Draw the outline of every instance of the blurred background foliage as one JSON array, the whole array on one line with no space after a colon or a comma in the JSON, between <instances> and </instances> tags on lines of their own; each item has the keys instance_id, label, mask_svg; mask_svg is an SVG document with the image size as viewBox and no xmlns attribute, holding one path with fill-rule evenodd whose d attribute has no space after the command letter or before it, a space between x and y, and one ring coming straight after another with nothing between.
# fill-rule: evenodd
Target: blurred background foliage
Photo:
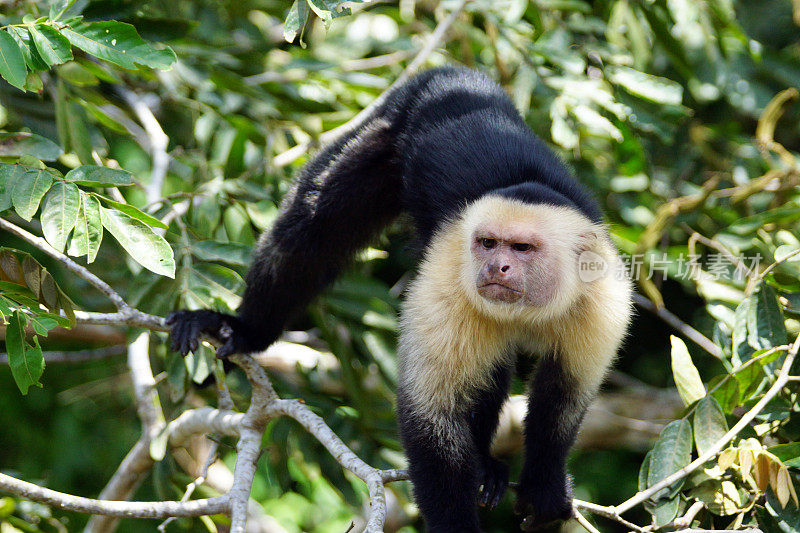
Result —
<instances>
[{"instance_id":1,"label":"blurred background foliage","mask_svg":"<svg viewBox=\"0 0 800 533\"><path fill-rule=\"evenodd\" d=\"M800 2L789 0L474 0L467 3L426 66L458 63L484 70L503 85L533 130L554 147L603 203L617 246L640 267L640 293L713 341L712 347L670 342L671 326L641 307L618 363L570 461L577 497L604 505L617 504L688 462L709 438L718 437L761 397L774 380L786 351L781 349L738 372L744 363L794 339L800 329L800 263L792 253L799 250L800 104ZM134 185L107 193L168 224L164 237L174 250L175 279L153 274L107 237L90 268L142 311L163 316L177 307L235 309L251 245L273 220L293 174L313 152L322 134L346 122L384 91L423 46L433 29L460 1L355 2L79 0L68 8L88 21L113 20L132 24L144 39L170 46L178 59L170 70L126 69L75 48L73 58L25 81L26 93L5 83L0 88L0 125L6 132L30 132L61 145L65 153L49 159L4 137L0 153L6 163L32 154L63 174L82 164L126 170ZM292 332L263 359L281 396L302 398L368 463L385 469L404 466L393 415L397 302L414 266L408 224L401 220L360 256L352 269L291 326ZM63 492L95 497L139 433L123 357L126 332L112 328L78 326L40 339L44 351L104 349L104 359L46 367L42 387L20 395L9 371L0 369L0 469ZM800 409L792 381L735 441L735 459L676 485L657 502L626 514L635 523L665 526L700 501L694 525L713 527L756 523L766 531L797 531L800 516L788 490L800 463ZM269 426L253 494L275 531L344 532L362 513L366 490L294 423L280 419ZM155 342L152 351L168 418L213 398L190 384L204 382L216 360L206 349L184 361ZM87 518L6 497L0 500L0 522L23 531L76 531ZM136 495L138 499L179 498L201 459L185 452L166 456ZM97 293L10 234L0 232L0 245L33 252L79 309L111 311ZM407 483L394 483L387 531L420 529ZM46 3L20 0L2 3L3 24L20 24L25 16L53 18ZM159 138L135 110L138 104L150 109L168 138L166 180L155 185ZM509 496L496 511L484 515L488 531L516 530ZM512 424L498 450L512 463L512 478L520 467L519 427ZM247 381L236 371L228 377L237 402L247 402ZM749 472L748 459L774 465L774 482ZM209 521L178 519L167 530L208 530ZM120 531L152 531L153 522L125 520ZM40 235L39 217L27 223L8 210L7 218ZM625 531L619 524L596 517L601 531ZM682 269L693 256L700 275L688 277ZM664 450L679 450L668 464L657 463ZM232 467L233 450L223 446L225 463ZM783 261L763 276L758 273L777 260ZM785 470L789 485L775 477Z\"/></svg>"}]
</instances>

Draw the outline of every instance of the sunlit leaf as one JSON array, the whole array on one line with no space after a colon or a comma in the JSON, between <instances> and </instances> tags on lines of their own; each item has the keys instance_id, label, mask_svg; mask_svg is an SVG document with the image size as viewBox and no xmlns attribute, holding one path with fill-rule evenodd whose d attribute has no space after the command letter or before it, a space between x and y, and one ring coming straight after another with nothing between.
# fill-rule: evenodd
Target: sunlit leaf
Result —
<instances>
[{"instance_id":1,"label":"sunlit leaf","mask_svg":"<svg viewBox=\"0 0 800 533\"><path fill-rule=\"evenodd\" d=\"M128 186L132 185L132 174L124 170L94 165L82 165L71 170L65 175L65 179L72 181L77 185L95 187L113 187Z\"/></svg>"},{"instance_id":2,"label":"sunlit leaf","mask_svg":"<svg viewBox=\"0 0 800 533\"><path fill-rule=\"evenodd\" d=\"M0 133L0 156L16 156L31 155L43 161L52 161L58 158L63 152L59 146L50 140L35 134L24 132L15 132L13 133Z\"/></svg>"},{"instance_id":3,"label":"sunlit leaf","mask_svg":"<svg viewBox=\"0 0 800 533\"><path fill-rule=\"evenodd\" d=\"M105 208L101 206L100 210L103 227L109 231L135 261L153 272L173 278L175 271L175 265L173 251L164 238L154 232L149 226L138 220L116 210Z\"/></svg>"},{"instance_id":4,"label":"sunlit leaf","mask_svg":"<svg viewBox=\"0 0 800 533\"><path fill-rule=\"evenodd\" d=\"M27 71L25 60L15 39L6 31L0 30L0 75L13 86L23 90L25 82Z\"/></svg>"},{"instance_id":5,"label":"sunlit leaf","mask_svg":"<svg viewBox=\"0 0 800 533\"><path fill-rule=\"evenodd\" d=\"M135 207L129 204L118 202L102 196L93 194L96 197L115 208L117 210L148 225L167 230L168 226L158 219L147 214Z\"/></svg>"},{"instance_id":6,"label":"sunlit leaf","mask_svg":"<svg viewBox=\"0 0 800 533\"><path fill-rule=\"evenodd\" d=\"M38 208L42 198L51 186L53 179L52 175L48 171L37 169L30 169L19 175L19 181L16 183L12 192L12 201L15 209L20 216L26 220L30 220L36 212Z\"/></svg>"},{"instance_id":7,"label":"sunlit leaf","mask_svg":"<svg viewBox=\"0 0 800 533\"><path fill-rule=\"evenodd\" d=\"M70 42L54 28L47 25L40 24L36 25L28 26L32 39L40 56L46 63L50 67L63 63L73 58Z\"/></svg>"},{"instance_id":8,"label":"sunlit leaf","mask_svg":"<svg viewBox=\"0 0 800 533\"><path fill-rule=\"evenodd\" d=\"M152 68L169 69L177 57L170 48L158 49L143 41L132 25L114 21L102 21L100 22L81 22L62 28L61 32L75 46L94 56L128 69L136 69L140 65Z\"/></svg>"},{"instance_id":9,"label":"sunlit leaf","mask_svg":"<svg viewBox=\"0 0 800 533\"><path fill-rule=\"evenodd\" d=\"M44 198L41 217L43 232L46 240L58 251L63 251L69 235L76 223L80 206L80 194L78 188L72 183L58 180L50 189Z\"/></svg>"},{"instance_id":10,"label":"sunlit leaf","mask_svg":"<svg viewBox=\"0 0 800 533\"><path fill-rule=\"evenodd\" d=\"M670 336L672 347L671 353L672 369L674 379L679 393L685 405L689 405L702 398L706 395L705 388L697 370L692 361L691 357L685 344L681 339L675 336Z\"/></svg>"},{"instance_id":11,"label":"sunlit leaf","mask_svg":"<svg viewBox=\"0 0 800 533\"><path fill-rule=\"evenodd\" d=\"M103 233L99 201L90 195L81 192L82 200L81 207L68 252L69 255L76 256L87 255L87 263L92 263L95 259L101 243Z\"/></svg>"},{"instance_id":12,"label":"sunlit leaf","mask_svg":"<svg viewBox=\"0 0 800 533\"><path fill-rule=\"evenodd\" d=\"M623 87L631 93L635 95L660 104L677 105L682 102L682 88L680 84L669 79L655 76L626 67L620 66L611 66L606 69L606 73L610 81Z\"/></svg>"},{"instance_id":13,"label":"sunlit leaf","mask_svg":"<svg viewBox=\"0 0 800 533\"><path fill-rule=\"evenodd\" d=\"M310 12L307 0L294 0L294 1L287 15L284 25L284 37L287 42L293 42L297 36L302 30L306 23Z\"/></svg>"}]
</instances>

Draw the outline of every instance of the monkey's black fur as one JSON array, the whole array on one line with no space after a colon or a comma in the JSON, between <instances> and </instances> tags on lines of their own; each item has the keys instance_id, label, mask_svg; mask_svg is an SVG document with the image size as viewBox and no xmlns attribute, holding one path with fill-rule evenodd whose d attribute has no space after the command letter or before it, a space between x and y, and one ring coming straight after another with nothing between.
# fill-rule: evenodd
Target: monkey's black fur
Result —
<instances>
[{"instance_id":1,"label":"monkey's black fur","mask_svg":"<svg viewBox=\"0 0 800 533\"><path fill-rule=\"evenodd\" d=\"M480 73L462 68L439 68L422 73L390 93L385 101L353 132L325 148L304 167L272 230L261 240L253 256L243 300L236 317L209 311L181 311L171 315L173 349L185 353L196 348L200 334L215 336L222 344L218 356L262 350L278 338L290 318L304 307L333 280L357 252L403 210L411 213L421 245L425 247L441 224L456 217L466 205L490 192L524 202L568 206L599 222L602 215L594 200L573 178L556 156L531 132L501 87ZM474 439L477 463L448 461L449 450L436 448L425 428L426 422L407 409L406 390L397 392L400 428L410 462L416 498L432 532L479 531L475 504L495 506L508 483L508 469L489 455L489 447L508 388L510 368L498 367L465 423ZM548 365L546 357L540 364L534 383L547 393L533 395L526 424L528 456L520 487L522 512L533 510L536 524L570 517L571 497L564 465L566 454L575 436L581 416L565 425L558 415L564 410L585 408L573 399L557 364Z\"/></svg>"}]
</instances>

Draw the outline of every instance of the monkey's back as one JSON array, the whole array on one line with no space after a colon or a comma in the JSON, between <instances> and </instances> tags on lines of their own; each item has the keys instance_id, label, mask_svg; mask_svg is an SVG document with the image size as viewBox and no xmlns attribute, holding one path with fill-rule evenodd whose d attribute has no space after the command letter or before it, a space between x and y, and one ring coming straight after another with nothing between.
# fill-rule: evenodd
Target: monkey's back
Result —
<instances>
[{"instance_id":1,"label":"monkey's back","mask_svg":"<svg viewBox=\"0 0 800 533\"><path fill-rule=\"evenodd\" d=\"M577 208L592 219L601 220L600 210L590 194L577 183L563 163L527 126L502 88L485 75L469 69L446 67L427 71L415 77L390 97L387 107L396 112L394 119L399 133L397 151L403 170L403 206L414 218L423 246L443 221L453 218L469 203L492 191L512 198L517 197L525 201L566 205Z\"/></svg>"}]
</instances>

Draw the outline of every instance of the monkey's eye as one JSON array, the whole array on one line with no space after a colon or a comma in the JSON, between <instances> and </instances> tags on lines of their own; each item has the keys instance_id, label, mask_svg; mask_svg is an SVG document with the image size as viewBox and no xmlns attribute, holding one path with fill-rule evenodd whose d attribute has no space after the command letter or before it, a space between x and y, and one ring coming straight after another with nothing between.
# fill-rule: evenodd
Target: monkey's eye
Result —
<instances>
[{"instance_id":1,"label":"monkey's eye","mask_svg":"<svg viewBox=\"0 0 800 533\"><path fill-rule=\"evenodd\" d=\"M497 242L495 239L487 238L481 238L481 243L484 248L489 249L493 248L496 246Z\"/></svg>"},{"instance_id":2,"label":"monkey's eye","mask_svg":"<svg viewBox=\"0 0 800 533\"><path fill-rule=\"evenodd\" d=\"M513 250L521 252L525 252L529 251L534 247L530 244L526 243L515 243L511 245L511 246Z\"/></svg>"}]
</instances>

